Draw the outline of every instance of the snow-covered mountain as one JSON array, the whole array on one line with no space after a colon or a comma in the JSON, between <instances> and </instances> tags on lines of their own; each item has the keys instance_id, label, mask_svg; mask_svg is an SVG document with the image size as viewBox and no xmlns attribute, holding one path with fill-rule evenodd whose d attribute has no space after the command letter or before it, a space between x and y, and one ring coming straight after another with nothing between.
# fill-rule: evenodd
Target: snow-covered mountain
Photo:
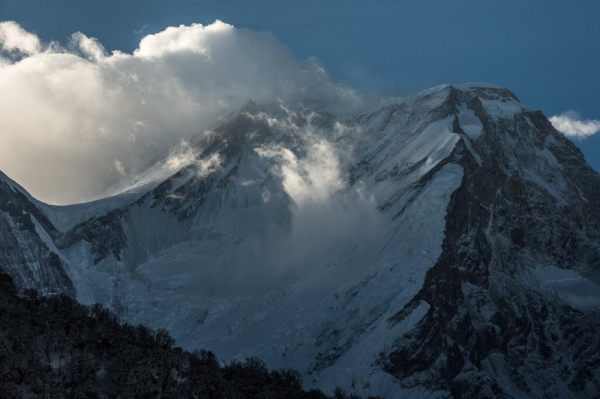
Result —
<instances>
[{"instance_id":1,"label":"snow-covered mountain","mask_svg":"<svg viewBox=\"0 0 600 399\"><path fill-rule=\"evenodd\" d=\"M38 202L5 176L0 175L0 268L14 277L20 287L34 287L46 293L66 292L84 303L100 302L111 307L126 321L167 328L183 348L210 348L224 360L257 355L271 367L292 367L304 374L306 385L327 390L340 386L356 393L396 397L587 397L600 396L600 176L587 165L580 151L539 112L523 105L511 91L487 84L442 85L410 96L391 98L365 98L351 104L296 103L260 106L251 102L213 129L183 144L135 179L121 182L112 196L90 203L57 208Z\"/></svg>"}]
</instances>

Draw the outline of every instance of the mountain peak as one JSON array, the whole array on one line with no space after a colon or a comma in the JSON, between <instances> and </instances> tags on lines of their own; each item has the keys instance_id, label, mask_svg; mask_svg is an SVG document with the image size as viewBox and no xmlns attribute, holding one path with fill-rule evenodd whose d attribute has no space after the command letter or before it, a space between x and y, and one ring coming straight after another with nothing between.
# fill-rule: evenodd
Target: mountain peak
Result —
<instances>
[{"instance_id":1,"label":"mountain peak","mask_svg":"<svg viewBox=\"0 0 600 399\"><path fill-rule=\"evenodd\" d=\"M17 192L23 195L29 200L33 202L37 202L24 188L9 177L4 173L0 170L0 185L4 184L11 188L13 192Z\"/></svg>"},{"instance_id":2,"label":"mountain peak","mask_svg":"<svg viewBox=\"0 0 600 399\"><path fill-rule=\"evenodd\" d=\"M238 112L239 113L243 113L252 115L256 115L263 111L261 109L252 99L249 99L246 103Z\"/></svg>"},{"instance_id":3,"label":"mountain peak","mask_svg":"<svg viewBox=\"0 0 600 399\"><path fill-rule=\"evenodd\" d=\"M449 85L453 88L465 92L472 92L485 99L494 100L514 101L515 102L520 103L519 99L513 92L506 88L489 83L475 82L468 82L466 83Z\"/></svg>"}]
</instances>

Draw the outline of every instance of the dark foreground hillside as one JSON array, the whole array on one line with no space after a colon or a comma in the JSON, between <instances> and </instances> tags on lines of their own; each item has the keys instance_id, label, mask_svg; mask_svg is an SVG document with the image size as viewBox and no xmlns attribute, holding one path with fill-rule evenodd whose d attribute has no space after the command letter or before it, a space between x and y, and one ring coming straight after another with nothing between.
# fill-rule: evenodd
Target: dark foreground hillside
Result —
<instances>
[{"instance_id":1,"label":"dark foreground hillside","mask_svg":"<svg viewBox=\"0 0 600 399\"><path fill-rule=\"evenodd\" d=\"M173 340L165 330L154 331L142 326L133 326L120 323L114 315L99 305L88 307L79 304L68 296L40 297L32 290L19 294L12 284L10 277L0 274L0 398L257 398L327 398L319 391L305 391L301 389L302 379L298 372L291 370L268 371L263 362L255 358L222 366L212 352L202 351L191 353L175 347ZM346 398L341 391L335 397Z\"/></svg>"}]
</instances>

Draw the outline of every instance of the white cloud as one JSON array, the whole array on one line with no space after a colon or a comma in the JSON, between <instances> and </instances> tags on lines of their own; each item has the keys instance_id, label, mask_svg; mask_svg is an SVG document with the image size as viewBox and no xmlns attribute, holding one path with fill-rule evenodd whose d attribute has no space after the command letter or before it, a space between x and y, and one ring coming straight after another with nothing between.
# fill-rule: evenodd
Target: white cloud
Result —
<instances>
[{"instance_id":1,"label":"white cloud","mask_svg":"<svg viewBox=\"0 0 600 399\"><path fill-rule=\"evenodd\" d=\"M6 52L18 51L25 54L35 54L41 51L41 43L37 36L22 29L22 27L15 22L11 21L0 22L0 48Z\"/></svg>"},{"instance_id":2,"label":"white cloud","mask_svg":"<svg viewBox=\"0 0 600 399\"><path fill-rule=\"evenodd\" d=\"M114 161L114 165L116 170L120 175L124 176L128 175L127 174L124 168L123 164L120 160L116 159Z\"/></svg>"},{"instance_id":3,"label":"white cloud","mask_svg":"<svg viewBox=\"0 0 600 399\"><path fill-rule=\"evenodd\" d=\"M142 57L159 57L166 54L184 52L190 52L204 55L209 57L209 53L213 47L213 40L220 38L235 31L234 27L221 21L217 20L213 24L206 26L199 24L193 24L189 26L181 25L178 27L169 27L163 31L156 34L151 34L144 37L141 41L139 47L133 54Z\"/></svg>"},{"instance_id":4,"label":"white cloud","mask_svg":"<svg viewBox=\"0 0 600 399\"><path fill-rule=\"evenodd\" d=\"M139 46L132 54L115 51L109 55L100 42L79 32L72 35L69 46L63 47L56 43L45 44L14 22L0 23L0 169L26 187L36 197L52 203L71 203L95 198L121 176L120 170L134 176L157 155L175 146L182 140L209 127L225 114L239 108L249 99L262 103L272 103L279 99L293 101L302 98L320 99L353 95L352 91L334 83L316 60L298 62L290 51L269 33L239 29L217 20L214 24L171 27L141 39ZM120 167L116 168L115 159L120 160Z\"/></svg>"},{"instance_id":5,"label":"white cloud","mask_svg":"<svg viewBox=\"0 0 600 399\"><path fill-rule=\"evenodd\" d=\"M140 35L143 34L143 33L146 29L148 27L148 23L145 23L139 30L135 30L133 31L136 35Z\"/></svg>"},{"instance_id":6,"label":"white cloud","mask_svg":"<svg viewBox=\"0 0 600 399\"><path fill-rule=\"evenodd\" d=\"M93 38L89 38L80 32L75 32L71 37L72 45L80 50L84 54L82 55L89 57L93 61L99 61L106 57L106 51L104 47L99 43L97 39Z\"/></svg>"},{"instance_id":7,"label":"white cloud","mask_svg":"<svg viewBox=\"0 0 600 399\"><path fill-rule=\"evenodd\" d=\"M567 136L579 139L583 139L593 135L600 131L600 120L588 119L582 120L579 114L573 111L568 111L558 115L553 116L549 119L555 128L563 133Z\"/></svg>"},{"instance_id":8,"label":"white cloud","mask_svg":"<svg viewBox=\"0 0 600 399\"><path fill-rule=\"evenodd\" d=\"M290 150L284 147L274 147L260 148L256 150L260 155L271 158L276 157L280 160L278 171L282 178L283 187L286 192L294 201L297 205L302 206L308 203L324 203L330 200L333 195L345 186L343 179L339 158L333 145L324 139L317 139L308 146L308 154L303 158L299 158Z\"/></svg>"}]
</instances>

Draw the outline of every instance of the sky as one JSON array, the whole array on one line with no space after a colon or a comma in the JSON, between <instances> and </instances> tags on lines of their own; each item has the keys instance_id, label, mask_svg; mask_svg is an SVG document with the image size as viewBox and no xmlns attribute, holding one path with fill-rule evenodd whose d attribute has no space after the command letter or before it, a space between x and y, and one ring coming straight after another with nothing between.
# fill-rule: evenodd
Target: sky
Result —
<instances>
[{"instance_id":1,"label":"sky","mask_svg":"<svg viewBox=\"0 0 600 399\"><path fill-rule=\"evenodd\" d=\"M147 35L163 31L166 27L199 23L207 25L218 19L234 26L258 32L270 32L300 65L315 56L334 81L343 82L362 91L387 94L401 94L442 84L475 81L489 82L512 89L525 104L541 110L582 149L588 161L596 170L600 170L600 133L595 134L600 128L600 26L597 22L600 12L600 1L519 0L393 1L314 0L295 1L273 0L244 1L158 0L137 1L119 0L90 1L84 0L0 0L0 21L14 21L44 42L70 43L73 33L80 32L87 38L96 38L108 54L114 50L131 53L140 46L140 40ZM115 158L115 171L124 170L119 165Z\"/></svg>"}]
</instances>

